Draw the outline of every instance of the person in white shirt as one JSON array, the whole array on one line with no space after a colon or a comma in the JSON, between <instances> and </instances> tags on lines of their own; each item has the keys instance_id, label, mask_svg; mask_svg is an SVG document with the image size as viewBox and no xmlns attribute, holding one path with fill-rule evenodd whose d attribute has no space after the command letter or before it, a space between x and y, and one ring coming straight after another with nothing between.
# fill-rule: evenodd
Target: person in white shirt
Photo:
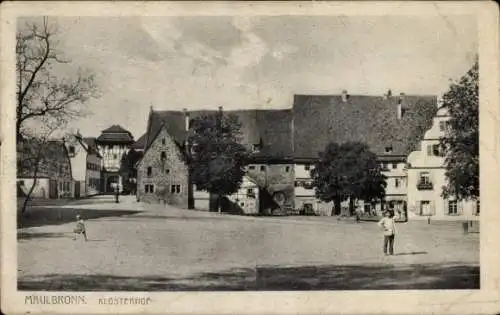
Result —
<instances>
[{"instance_id":1,"label":"person in white shirt","mask_svg":"<svg viewBox=\"0 0 500 315\"><path fill-rule=\"evenodd\" d=\"M390 211L386 211L383 218L377 223L383 230L384 240L383 247L383 251L386 256L389 252L389 256L394 254L394 242L396 231L395 221L394 217Z\"/></svg>"}]
</instances>

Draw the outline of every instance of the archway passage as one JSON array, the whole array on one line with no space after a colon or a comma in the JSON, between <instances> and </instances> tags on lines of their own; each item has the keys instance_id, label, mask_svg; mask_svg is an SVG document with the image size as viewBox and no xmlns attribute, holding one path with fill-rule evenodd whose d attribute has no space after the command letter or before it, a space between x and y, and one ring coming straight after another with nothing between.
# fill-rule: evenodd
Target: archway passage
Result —
<instances>
[{"instance_id":1,"label":"archway passage","mask_svg":"<svg viewBox=\"0 0 500 315\"><path fill-rule=\"evenodd\" d=\"M118 176L112 176L108 177L106 185L106 191L107 193L111 193L115 192L115 188L117 184L118 186L119 181Z\"/></svg>"}]
</instances>

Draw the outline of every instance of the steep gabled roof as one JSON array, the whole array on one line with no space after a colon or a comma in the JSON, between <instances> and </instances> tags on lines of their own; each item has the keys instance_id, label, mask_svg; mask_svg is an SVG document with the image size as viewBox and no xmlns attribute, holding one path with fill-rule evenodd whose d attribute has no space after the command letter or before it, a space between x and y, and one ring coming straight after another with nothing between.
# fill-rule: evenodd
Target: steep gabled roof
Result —
<instances>
[{"instance_id":1,"label":"steep gabled roof","mask_svg":"<svg viewBox=\"0 0 500 315\"><path fill-rule=\"evenodd\" d=\"M101 157L97 146L96 139L95 137L84 137L86 138L81 138L81 141L85 144L84 147L87 151L90 154L94 154L98 156L99 157Z\"/></svg>"},{"instance_id":2,"label":"steep gabled roof","mask_svg":"<svg viewBox=\"0 0 500 315\"><path fill-rule=\"evenodd\" d=\"M118 125L112 125L112 126L102 131L100 136L97 139L98 142L102 142L123 143L133 143L134 140L132 134L128 131L122 127Z\"/></svg>"},{"instance_id":3,"label":"steep gabled roof","mask_svg":"<svg viewBox=\"0 0 500 315\"><path fill-rule=\"evenodd\" d=\"M69 155L63 140L50 140L45 142L26 140L17 144L17 159L18 161L17 176L26 178L33 177L37 160L39 164L37 175L37 177L47 177L51 178L59 172L58 170L59 164L65 163L71 170L71 166L69 160Z\"/></svg>"},{"instance_id":4,"label":"steep gabled roof","mask_svg":"<svg viewBox=\"0 0 500 315\"><path fill-rule=\"evenodd\" d=\"M366 143L374 153L380 156L405 156L414 150L428 128L432 125L432 121L437 109L437 99L433 96L401 96L404 113L402 118L398 120L397 107L400 96L392 96L385 100L382 96L350 96L346 102L342 102L342 95L295 95L293 107L294 117L294 157L300 159L314 158L322 151L329 142L343 143L350 141L360 141ZM392 147L392 152L386 152L386 147Z\"/></svg>"}]
</instances>

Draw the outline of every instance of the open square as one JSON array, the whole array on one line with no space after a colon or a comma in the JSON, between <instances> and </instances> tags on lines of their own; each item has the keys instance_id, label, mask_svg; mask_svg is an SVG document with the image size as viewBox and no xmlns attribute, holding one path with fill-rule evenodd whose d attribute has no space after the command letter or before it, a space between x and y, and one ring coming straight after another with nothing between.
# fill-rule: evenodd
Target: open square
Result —
<instances>
[{"instance_id":1,"label":"open square","mask_svg":"<svg viewBox=\"0 0 500 315\"><path fill-rule=\"evenodd\" d=\"M20 290L89 291L267 290L361 290L394 289L479 289L479 233L463 234L461 222L440 222L414 221L398 224L394 256L384 256L382 252L382 234L375 222L356 222L352 220L338 220L334 217L248 217L179 209L169 206L137 203L133 197L122 197L117 205L111 196L101 196L62 205L32 207L23 227L18 229L18 286ZM85 217L89 242L82 239L72 240L75 214Z\"/></svg>"}]
</instances>

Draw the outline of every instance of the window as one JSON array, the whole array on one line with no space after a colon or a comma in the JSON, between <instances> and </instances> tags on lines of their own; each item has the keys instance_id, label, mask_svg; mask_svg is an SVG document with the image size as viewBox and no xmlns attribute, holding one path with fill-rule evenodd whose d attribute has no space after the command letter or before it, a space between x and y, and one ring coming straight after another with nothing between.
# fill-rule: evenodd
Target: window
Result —
<instances>
[{"instance_id":1,"label":"window","mask_svg":"<svg viewBox=\"0 0 500 315\"><path fill-rule=\"evenodd\" d=\"M455 200L449 200L448 205L448 214L450 215L454 215L458 214L457 205L457 201Z\"/></svg>"},{"instance_id":2,"label":"window","mask_svg":"<svg viewBox=\"0 0 500 315\"><path fill-rule=\"evenodd\" d=\"M160 155L160 159L162 162L166 162L165 161L167 158L167 153L164 151L162 151Z\"/></svg>"},{"instance_id":3,"label":"window","mask_svg":"<svg viewBox=\"0 0 500 315\"><path fill-rule=\"evenodd\" d=\"M294 187L299 187L299 185L298 181L294 181Z\"/></svg>"},{"instance_id":4,"label":"window","mask_svg":"<svg viewBox=\"0 0 500 315\"><path fill-rule=\"evenodd\" d=\"M145 187L145 192L148 193L154 193L154 185L152 184L146 184Z\"/></svg>"},{"instance_id":5,"label":"window","mask_svg":"<svg viewBox=\"0 0 500 315\"><path fill-rule=\"evenodd\" d=\"M401 180L399 178L395 178L395 187L398 188L401 186Z\"/></svg>"},{"instance_id":6,"label":"window","mask_svg":"<svg viewBox=\"0 0 500 315\"><path fill-rule=\"evenodd\" d=\"M247 197L255 197L255 196L254 192L252 188L248 188L250 189L247 189L247 194L246 192Z\"/></svg>"},{"instance_id":7,"label":"window","mask_svg":"<svg viewBox=\"0 0 500 315\"><path fill-rule=\"evenodd\" d=\"M433 144L427 146L427 155L430 156L444 156L444 153L439 144Z\"/></svg>"},{"instance_id":8,"label":"window","mask_svg":"<svg viewBox=\"0 0 500 315\"><path fill-rule=\"evenodd\" d=\"M166 142L165 138L162 138L162 145L165 145L166 143Z\"/></svg>"},{"instance_id":9,"label":"window","mask_svg":"<svg viewBox=\"0 0 500 315\"><path fill-rule=\"evenodd\" d=\"M253 144L252 147L252 151L257 152L260 150L260 144Z\"/></svg>"},{"instance_id":10,"label":"window","mask_svg":"<svg viewBox=\"0 0 500 315\"><path fill-rule=\"evenodd\" d=\"M165 173L168 174L170 173L170 169L165 169Z\"/></svg>"},{"instance_id":11,"label":"window","mask_svg":"<svg viewBox=\"0 0 500 315\"><path fill-rule=\"evenodd\" d=\"M475 215L479 215L480 213L480 200L478 199L476 203L476 211Z\"/></svg>"},{"instance_id":12,"label":"window","mask_svg":"<svg viewBox=\"0 0 500 315\"><path fill-rule=\"evenodd\" d=\"M420 183L423 184L429 184L431 183L430 178L430 173L426 172L421 172L419 178L420 176Z\"/></svg>"},{"instance_id":13,"label":"window","mask_svg":"<svg viewBox=\"0 0 500 315\"><path fill-rule=\"evenodd\" d=\"M392 166L393 169L397 169L398 167L397 163L393 163Z\"/></svg>"},{"instance_id":14,"label":"window","mask_svg":"<svg viewBox=\"0 0 500 315\"><path fill-rule=\"evenodd\" d=\"M254 165L250 165L249 168L249 170L255 170L255 166Z\"/></svg>"},{"instance_id":15,"label":"window","mask_svg":"<svg viewBox=\"0 0 500 315\"><path fill-rule=\"evenodd\" d=\"M117 154L113 154L113 159L117 159Z\"/></svg>"},{"instance_id":16,"label":"window","mask_svg":"<svg viewBox=\"0 0 500 315\"><path fill-rule=\"evenodd\" d=\"M392 153L393 149L392 146L389 146L385 147L385 153Z\"/></svg>"},{"instance_id":17,"label":"window","mask_svg":"<svg viewBox=\"0 0 500 315\"><path fill-rule=\"evenodd\" d=\"M152 167L147 167L147 176L151 176L152 174Z\"/></svg>"},{"instance_id":18,"label":"window","mask_svg":"<svg viewBox=\"0 0 500 315\"><path fill-rule=\"evenodd\" d=\"M20 180L19 183L20 186L24 186L25 184L24 180Z\"/></svg>"},{"instance_id":19,"label":"window","mask_svg":"<svg viewBox=\"0 0 500 315\"><path fill-rule=\"evenodd\" d=\"M439 124L439 130L443 132L447 131L449 129L450 125L449 121L440 121Z\"/></svg>"},{"instance_id":20,"label":"window","mask_svg":"<svg viewBox=\"0 0 500 315\"><path fill-rule=\"evenodd\" d=\"M304 167L305 170L308 171L310 170L310 165L308 164L307 163Z\"/></svg>"},{"instance_id":21,"label":"window","mask_svg":"<svg viewBox=\"0 0 500 315\"><path fill-rule=\"evenodd\" d=\"M74 155L75 153L75 147L73 146L69 146L69 153L70 155Z\"/></svg>"},{"instance_id":22,"label":"window","mask_svg":"<svg viewBox=\"0 0 500 315\"><path fill-rule=\"evenodd\" d=\"M171 185L171 192L172 194L177 193L177 194L181 192L181 185Z\"/></svg>"},{"instance_id":23,"label":"window","mask_svg":"<svg viewBox=\"0 0 500 315\"><path fill-rule=\"evenodd\" d=\"M382 170L388 170L388 163L381 163L381 166Z\"/></svg>"},{"instance_id":24,"label":"window","mask_svg":"<svg viewBox=\"0 0 500 315\"><path fill-rule=\"evenodd\" d=\"M265 165L261 165L260 167L260 171L262 171L262 172L266 170L266 166Z\"/></svg>"},{"instance_id":25,"label":"window","mask_svg":"<svg viewBox=\"0 0 500 315\"><path fill-rule=\"evenodd\" d=\"M285 168L285 172L287 172L287 174L290 170L290 166L286 166Z\"/></svg>"}]
</instances>

